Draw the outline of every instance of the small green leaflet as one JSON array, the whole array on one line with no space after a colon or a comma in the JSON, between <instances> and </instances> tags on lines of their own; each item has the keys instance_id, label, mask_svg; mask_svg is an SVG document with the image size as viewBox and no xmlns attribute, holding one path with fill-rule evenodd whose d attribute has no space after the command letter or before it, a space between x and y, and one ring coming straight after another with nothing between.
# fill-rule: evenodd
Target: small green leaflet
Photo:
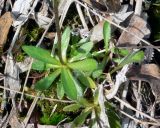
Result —
<instances>
[{"instance_id":1,"label":"small green leaflet","mask_svg":"<svg viewBox=\"0 0 160 128\"><path fill-rule=\"evenodd\" d=\"M67 51L68 45L69 47L70 37L71 31L69 27L67 27L64 31L62 35L61 44L61 55L64 62L66 62L67 61L66 57Z\"/></svg>"},{"instance_id":2,"label":"small green leaflet","mask_svg":"<svg viewBox=\"0 0 160 128\"><path fill-rule=\"evenodd\" d=\"M81 106L78 104L70 104L72 105L65 106L63 109L63 111L69 112L73 112L79 110Z\"/></svg>"},{"instance_id":3,"label":"small green leaflet","mask_svg":"<svg viewBox=\"0 0 160 128\"><path fill-rule=\"evenodd\" d=\"M144 58L144 52L142 51L135 51L131 53L127 56L123 58L117 67L116 67L110 72L111 74L124 66L124 65L129 64L135 62L141 62Z\"/></svg>"},{"instance_id":4,"label":"small green leaflet","mask_svg":"<svg viewBox=\"0 0 160 128\"><path fill-rule=\"evenodd\" d=\"M79 81L84 85L87 87L94 89L96 88L96 84L94 82L90 77L83 74L83 73L79 73L81 74L78 76Z\"/></svg>"},{"instance_id":5,"label":"small green leaflet","mask_svg":"<svg viewBox=\"0 0 160 128\"><path fill-rule=\"evenodd\" d=\"M125 66L123 65L128 64L134 62L139 62L143 60L144 58L144 52L142 51L135 51L137 52L133 52L131 53L122 60L119 65L121 66Z\"/></svg>"},{"instance_id":6,"label":"small green leaflet","mask_svg":"<svg viewBox=\"0 0 160 128\"><path fill-rule=\"evenodd\" d=\"M87 117L91 112L91 108L87 108L83 110L79 116L75 118L71 127L76 128L74 127L78 127L84 124L85 120Z\"/></svg>"},{"instance_id":7,"label":"small green leaflet","mask_svg":"<svg viewBox=\"0 0 160 128\"><path fill-rule=\"evenodd\" d=\"M111 36L111 30L110 23L106 21L105 22L103 28L103 33L104 41L106 52L108 52L109 47L109 43Z\"/></svg>"},{"instance_id":8,"label":"small green leaflet","mask_svg":"<svg viewBox=\"0 0 160 128\"><path fill-rule=\"evenodd\" d=\"M78 48L77 50L76 48L74 53L77 53L74 55L73 56L70 60L70 62L71 62L79 60L85 59L93 47L93 42L87 42L83 44L79 47Z\"/></svg>"},{"instance_id":9,"label":"small green leaflet","mask_svg":"<svg viewBox=\"0 0 160 128\"><path fill-rule=\"evenodd\" d=\"M82 94L82 90L80 88L77 82L71 73L70 70L64 67L64 68L61 69L61 80L64 90L65 94L71 99L73 100L77 100L77 97Z\"/></svg>"},{"instance_id":10,"label":"small green leaflet","mask_svg":"<svg viewBox=\"0 0 160 128\"><path fill-rule=\"evenodd\" d=\"M62 99L64 95L64 89L62 83L63 82L58 82L57 85L57 95L58 99Z\"/></svg>"}]
</instances>

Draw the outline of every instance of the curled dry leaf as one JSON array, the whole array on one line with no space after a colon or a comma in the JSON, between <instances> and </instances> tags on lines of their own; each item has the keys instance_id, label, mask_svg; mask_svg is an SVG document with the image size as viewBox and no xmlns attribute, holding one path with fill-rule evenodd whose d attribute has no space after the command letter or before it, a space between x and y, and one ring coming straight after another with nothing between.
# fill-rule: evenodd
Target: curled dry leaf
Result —
<instances>
[{"instance_id":1,"label":"curled dry leaf","mask_svg":"<svg viewBox=\"0 0 160 128\"><path fill-rule=\"evenodd\" d=\"M47 17L48 15L49 6L47 5L50 4L46 2L48 1L44 1L43 0L42 5L40 12L34 14L37 16L35 16L35 20L40 27L46 29L48 25L51 21L51 18Z\"/></svg>"},{"instance_id":2,"label":"curled dry leaf","mask_svg":"<svg viewBox=\"0 0 160 128\"><path fill-rule=\"evenodd\" d=\"M126 77L130 79L131 80L140 80L145 81L149 83L152 89L153 93L154 94L156 98L160 99L160 85L159 87L160 79L160 68L155 64L145 64L141 65L133 65L131 66L126 74Z\"/></svg>"},{"instance_id":3,"label":"curled dry leaf","mask_svg":"<svg viewBox=\"0 0 160 128\"><path fill-rule=\"evenodd\" d=\"M33 0L16 0L14 3L12 10L12 14L16 17L14 17L15 19L13 23L13 26L16 27L22 24L28 19L29 15L28 15L31 10L33 10L33 9L37 3L38 1L39 0L35 0L33 3Z\"/></svg>"},{"instance_id":4,"label":"curled dry leaf","mask_svg":"<svg viewBox=\"0 0 160 128\"><path fill-rule=\"evenodd\" d=\"M159 67L155 64L144 64L140 65L134 65L130 66L128 72L126 74L127 77L131 79L134 78L132 79L136 78L140 78L139 79L144 77L144 79L148 79L155 78L160 80L160 71Z\"/></svg>"},{"instance_id":5,"label":"curled dry leaf","mask_svg":"<svg viewBox=\"0 0 160 128\"><path fill-rule=\"evenodd\" d=\"M130 32L123 31L119 39L118 38L118 42L117 46L121 47L132 46L136 46L140 41L141 40L137 39L137 37L133 36L133 34L137 36L140 38L144 38L146 36L150 34L150 31L148 27L147 26L147 22L138 16L137 15L133 15L130 21L129 26L125 29ZM132 34L130 34L131 32Z\"/></svg>"},{"instance_id":6,"label":"curled dry leaf","mask_svg":"<svg viewBox=\"0 0 160 128\"><path fill-rule=\"evenodd\" d=\"M1 50L3 50L3 48L6 42L10 27L11 27L12 23L13 20L10 12L6 12L5 14L0 17L0 48L0 52L3 52Z\"/></svg>"},{"instance_id":7,"label":"curled dry leaf","mask_svg":"<svg viewBox=\"0 0 160 128\"><path fill-rule=\"evenodd\" d=\"M90 40L93 42L98 42L102 40L103 38L103 25L105 21L101 21L96 25L95 25L91 31L91 35Z\"/></svg>"}]
</instances>

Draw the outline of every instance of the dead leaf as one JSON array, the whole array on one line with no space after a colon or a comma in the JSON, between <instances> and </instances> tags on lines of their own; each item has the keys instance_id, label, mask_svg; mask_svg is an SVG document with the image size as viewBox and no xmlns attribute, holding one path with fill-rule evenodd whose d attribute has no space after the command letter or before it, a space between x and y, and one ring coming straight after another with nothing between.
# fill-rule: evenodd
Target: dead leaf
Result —
<instances>
[{"instance_id":1,"label":"dead leaf","mask_svg":"<svg viewBox=\"0 0 160 128\"><path fill-rule=\"evenodd\" d=\"M47 38L51 40L53 40L55 38L56 34L55 32L47 32L45 36Z\"/></svg>"},{"instance_id":2,"label":"dead leaf","mask_svg":"<svg viewBox=\"0 0 160 128\"><path fill-rule=\"evenodd\" d=\"M38 2L38 0L35 1L31 0L24 0L26 1L22 0L16 0L14 3L12 10L12 14L14 15L14 19L13 26L16 27L22 24L24 24L24 22L26 22L29 16L28 14L34 9Z\"/></svg>"},{"instance_id":3,"label":"dead leaf","mask_svg":"<svg viewBox=\"0 0 160 128\"><path fill-rule=\"evenodd\" d=\"M12 23L13 20L10 12L6 12L5 14L0 17L0 51L4 49L3 48L6 42L10 27L11 27Z\"/></svg>"},{"instance_id":4,"label":"dead leaf","mask_svg":"<svg viewBox=\"0 0 160 128\"><path fill-rule=\"evenodd\" d=\"M121 7L121 5L120 0L98 0L100 1L96 0L82 0L89 5L91 7L95 9L100 11L109 13L114 12L114 13L119 11Z\"/></svg>"},{"instance_id":5,"label":"dead leaf","mask_svg":"<svg viewBox=\"0 0 160 128\"><path fill-rule=\"evenodd\" d=\"M103 38L103 27L104 21L100 21L97 25L95 25L91 31L91 35L90 40L93 42L98 42L102 40Z\"/></svg>"},{"instance_id":6,"label":"dead leaf","mask_svg":"<svg viewBox=\"0 0 160 128\"><path fill-rule=\"evenodd\" d=\"M150 31L148 27L147 26L147 22L138 16L137 15L133 15L130 21L129 26L125 29L129 32L123 31L122 33L118 40L117 46L119 47L136 46L140 41L140 39L138 39L134 36L135 35L139 37L140 38L141 38L141 39L150 34ZM129 33L133 33L131 34ZM132 34L133 34L134 34L133 36Z\"/></svg>"},{"instance_id":7,"label":"dead leaf","mask_svg":"<svg viewBox=\"0 0 160 128\"><path fill-rule=\"evenodd\" d=\"M155 64L144 64L140 65L133 65L131 66L126 74L126 77L130 79L131 80L141 80L149 83L151 87L152 91L156 98L156 100L159 100L160 98L160 85L159 87L160 81L160 68Z\"/></svg>"},{"instance_id":8,"label":"dead leaf","mask_svg":"<svg viewBox=\"0 0 160 128\"><path fill-rule=\"evenodd\" d=\"M21 87L19 76L20 71L18 66L16 64L13 59L13 57L10 53L10 56L8 53L5 67L5 74L4 83L4 87L8 87L13 90L19 91ZM9 92L11 99L12 97L12 101L13 107L16 107L16 104L14 100L15 96L16 93L11 91L10 90L10 94ZM5 90L4 91L5 93Z\"/></svg>"},{"instance_id":9,"label":"dead leaf","mask_svg":"<svg viewBox=\"0 0 160 128\"><path fill-rule=\"evenodd\" d=\"M155 64L143 64L141 65L133 65L130 67L129 68L128 72L126 74L127 77L133 79L131 78L135 79L132 77L139 78L143 78L144 76L144 79L151 78L156 78L160 80L160 71L159 67Z\"/></svg>"},{"instance_id":10,"label":"dead leaf","mask_svg":"<svg viewBox=\"0 0 160 128\"><path fill-rule=\"evenodd\" d=\"M97 0L83 0L83 2L87 3L89 6L95 9L100 11L105 12L108 10L104 3L103 4L100 2L95 1Z\"/></svg>"},{"instance_id":11,"label":"dead leaf","mask_svg":"<svg viewBox=\"0 0 160 128\"><path fill-rule=\"evenodd\" d=\"M105 5L107 6L108 10L108 12L118 12L120 10L121 6L120 0L103 0Z\"/></svg>"}]
</instances>

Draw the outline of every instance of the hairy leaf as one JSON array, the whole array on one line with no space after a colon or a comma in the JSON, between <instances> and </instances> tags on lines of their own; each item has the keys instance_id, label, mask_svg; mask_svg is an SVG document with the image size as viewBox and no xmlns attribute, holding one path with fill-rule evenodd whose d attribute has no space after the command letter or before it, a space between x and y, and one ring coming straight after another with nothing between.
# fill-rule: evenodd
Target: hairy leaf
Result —
<instances>
[{"instance_id":1,"label":"hairy leaf","mask_svg":"<svg viewBox=\"0 0 160 128\"><path fill-rule=\"evenodd\" d=\"M70 112L68 111L73 112L79 110L81 106L78 104L70 104L72 105L65 106L63 109L63 111Z\"/></svg>"},{"instance_id":2,"label":"hairy leaf","mask_svg":"<svg viewBox=\"0 0 160 128\"><path fill-rule=\"evenodd\" d=\"M85 59L83 60L71 63L68 64L69 67L75 70L77 70L87 72L91 72L96 69L98 64L97 64L96 60L92 59Z\"/></svg>"},{"instance_id":3,"label":"hairy leaf","mask_svg":"<svg viewBox=\"0 0 160 128\"><path fill-rule=\"evenodd\" d=\"M35 89L42 91L48 89L50 86L60 73L60 69L57 69L57 70L50 74L46 77L42 79L35 84Z\"/></svg>"},{"instance_id":4,"label":"hairy leaf","mask_svg":"<svg viewBox=\"0 0 160 128\"><path fill-rule=\"evenodd\" d=\"M52 57L51 56L49 52L49 51L43 49L38 47L32 46L22 46L22 49L30 56L34 58L43 62L55 65L60 65L60 62L54 58Z\"/></svg>"},{"instance_id":5,"label":"hairy leaf","mask_svg":"<svg viewBox=\"0 0 160 128\"><path fill-rule=\"evenodd\" d=\"M61 80L63 85L64 91L69 98L73 100L76 100L79 95L81 95L82 92L77 82L69 70L70 69L62 68L61 71Z\"/></svg>"},{"instance_id":6,"label":"hairy leaf","mask_svg":"<svg viewBox=\"0 0 160 128\"><path fill-rule=\"evenodd\" d=\"M53 68L58 67L52 64L48 64L47 62L47 64L43 62L38 60L34 60L32 64L32 69L41 71L51 69L49 68Z\"/></svg>"},{"instance_id":7,"label":"hairy leaf","mask_svg":"<svg viewBox=\"0 0 160 128\"><path fill-rule=\"evenodd\" d=\"M138 51L131 53L122 60L119 65L121 66L125 66L123 65L128 64L134 62L139 62L143 60L144 58L144 52L142 51Z\"/></svg>"},{"instance_id":8,"label":"hairy leaf","mask_svg":"<svg viewBox=\"0 0 160 128\"><path fill-rule=\"evenodd\" d=\"M64 90L63 86L61 82L58 82L57 85L57 97L60 99L62 99L64 95Z\"/></svg>"},{"instance_id":9,"label":"hairy leaf","mask_svg":"<svg viewBox=\"0 0 160 128\"><path fill-rule=\"evenodd\" d=\"M135 51L137 52L133 52L129 54L129 55L123 58L117 67L116 67L110 72L111 74L124 66L124 65L129 64L135 62L141 62L144 58L144 52L142 51Z\"/></svg>"},{"instance_id":10,"label":"hairy leaf","mask_svg":"<svg viewBox=\"0 0 160 128\"><path fill-rule=\"evenodd\" d=\"M75 53L75 55L70 59L70 63L71 62L79 60L85 59L93 47L93 42L87 42L83 44L79 47L79 48L74 51Z\"/></svg>"},{"instance_id":11,"label":"hairy leaf","mask_svg":"<svg viewBox=\"0 0 160 128\"><path fill-rule=\"evenodd\" d=\"M90 113L91 113L91 109L89 108L85 108L87 109L84 109L78 117L77 116L73 122L72 127L78 127L84 124L85 120Z\"/></svg>"},{"instance_id":12,"label":"hairy leaf","mask_svg":"<svg viewBox=\"0 0 160 128\"><path fill-rule=\"evenodd\" d=\"M67 27L64 31L62 35L61 44L61 53L62 51L61 55L62 53L62 58L64 62L66 62L66 58L67 50L69 43L70 39L70 35L71 31L69 27Z\"/></svg>"},{"instance_id":13,"label":"hairy leaf","mask_svg":"<svg viewBox=\"0 0 160 128\"><path fill-rule=\"evenodd\" d=\"M79 81L84 85L87 87L92 88L92 89L96 88L96 84L94 82L89 76L85 76L83 73L79 73L81 74L78 76Z\"/></svg>"}]
</instances>

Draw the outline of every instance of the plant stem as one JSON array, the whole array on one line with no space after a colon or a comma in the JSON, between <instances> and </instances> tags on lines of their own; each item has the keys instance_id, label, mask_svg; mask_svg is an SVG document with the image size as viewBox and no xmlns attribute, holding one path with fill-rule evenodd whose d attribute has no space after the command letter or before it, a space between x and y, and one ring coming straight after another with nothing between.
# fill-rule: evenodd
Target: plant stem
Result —
<instances>
[{"instance_id":1,"label":"plant stem","mask_svg":"<svg viewBox=\"0 0 160 128\"><path fill-rule=\"evenodd\" d=\"M58 40L57 42L58 46L58 55L61 62L62 63L63 63L61 51L61 33L59 24L59 20L58 9L58 1L56 0L52 0L54 4L54 8L55 18L55 22L57 34Z\"/></svg>"}]
</instances>

